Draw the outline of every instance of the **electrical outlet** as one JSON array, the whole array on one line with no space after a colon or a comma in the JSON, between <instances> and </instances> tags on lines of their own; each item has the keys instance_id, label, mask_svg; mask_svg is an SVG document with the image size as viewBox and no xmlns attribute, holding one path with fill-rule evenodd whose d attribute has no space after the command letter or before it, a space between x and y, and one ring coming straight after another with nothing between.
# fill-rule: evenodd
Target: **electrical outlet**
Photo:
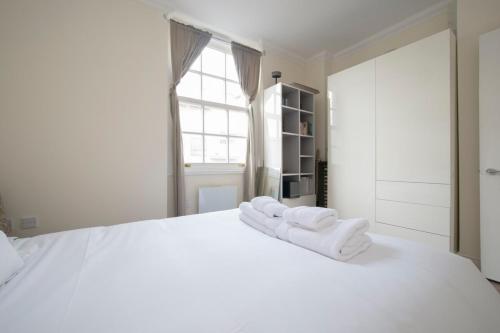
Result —
<instances>
[{"instance_id":1,"label":"electrical outlet","mask_svg":"<svg viewBox=\"0 0 500 333\"><path fill-rule=\"evenodd\" d=\"M35 217L26 217L20 219L20 228L23 229L29 229L38 227L38 219Z\"/></svg>"}]
</instances>

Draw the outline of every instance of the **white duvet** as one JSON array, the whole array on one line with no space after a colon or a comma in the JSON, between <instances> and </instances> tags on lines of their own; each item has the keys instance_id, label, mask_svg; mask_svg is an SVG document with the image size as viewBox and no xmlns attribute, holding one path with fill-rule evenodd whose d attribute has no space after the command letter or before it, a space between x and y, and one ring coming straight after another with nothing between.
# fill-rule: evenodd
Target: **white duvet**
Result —
<instances>
[{"instance_id":1,"label":"white duvet","mask_svg":"<svg viewBox=\"0 0 500 333\"><path fill-rule=\"evenodd\" d=\"M334 260L283 241L266 236L238 220L238 209L223 212L78 230L52 234L16 241L16 245L27 261L18 275L0 289L0 332L52 333L57 332L170 332L174 333L301 332L500 332L500 297L469 260L413 243L371 234L374 243L369 250L346 263Z\"/></svg>"}]
</instances>

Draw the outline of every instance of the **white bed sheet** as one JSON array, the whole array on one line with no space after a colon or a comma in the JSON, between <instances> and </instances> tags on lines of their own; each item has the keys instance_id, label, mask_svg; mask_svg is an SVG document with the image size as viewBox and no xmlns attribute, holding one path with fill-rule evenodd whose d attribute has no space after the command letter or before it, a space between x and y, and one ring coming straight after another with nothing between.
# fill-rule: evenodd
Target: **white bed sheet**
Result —
<instances>
[{"instance_id":1,"label":"white bed sheet","mask_svg":"<svg viewBox=\"0 0 500 333\"><path fill-rule=\"evenodd\" d=\"M415 243L372 234L374 244L370 249L347 263L336 261L288 243L267 236L247 226L238 219L239 209L222 212L85 229L52 234L16 241L20 251L29 252L25 266L16 277L0 289L0 329L1 333L22 332L121 332L192 332L237 333L288 332L500 332L500 297L469 260Z\"/></svg>"}]
</instances>

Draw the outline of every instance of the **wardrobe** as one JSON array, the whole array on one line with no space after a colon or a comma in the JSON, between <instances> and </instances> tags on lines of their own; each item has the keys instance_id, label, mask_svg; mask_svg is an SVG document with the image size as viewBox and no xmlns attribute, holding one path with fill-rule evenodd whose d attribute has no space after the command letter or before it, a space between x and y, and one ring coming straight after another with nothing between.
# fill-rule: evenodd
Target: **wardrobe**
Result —
<instances>
[{"instance_id":1,"label":"wardrobe","mask_svg":"<svg viewBox=\"0 0 500 333\"><path fill-rule=\"evenodd\" d=\"M456 250L456 143L455 38L451 30L446 30L335 74L328 77L328 155L329 167L328 200L329 206L337 209L341 218L364 217L370 221L371 232L385 234L413 240L449 250Z\"/></svg>"}]
</instances>

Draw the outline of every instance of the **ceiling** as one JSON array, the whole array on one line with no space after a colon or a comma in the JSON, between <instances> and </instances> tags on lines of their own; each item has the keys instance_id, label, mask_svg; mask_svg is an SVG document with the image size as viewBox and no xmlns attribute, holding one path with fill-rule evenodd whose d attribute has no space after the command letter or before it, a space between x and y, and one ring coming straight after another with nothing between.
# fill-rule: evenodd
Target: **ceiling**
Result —
<instances>
[{"instance_id":1,"label":"ceiling","mask_svg":"<svg viewBox=\"0 0 500 333\"><path fill-rule=\"evenodd\" d=\"M158 4L163 5L171 11L177 12L210 26L250 40L259 41L284 49L305 59L324 51L334 54L352 46L431 7L435 7L447 1L440 0L281 0L153 0Z\"/></svg>"}]
</instances>

